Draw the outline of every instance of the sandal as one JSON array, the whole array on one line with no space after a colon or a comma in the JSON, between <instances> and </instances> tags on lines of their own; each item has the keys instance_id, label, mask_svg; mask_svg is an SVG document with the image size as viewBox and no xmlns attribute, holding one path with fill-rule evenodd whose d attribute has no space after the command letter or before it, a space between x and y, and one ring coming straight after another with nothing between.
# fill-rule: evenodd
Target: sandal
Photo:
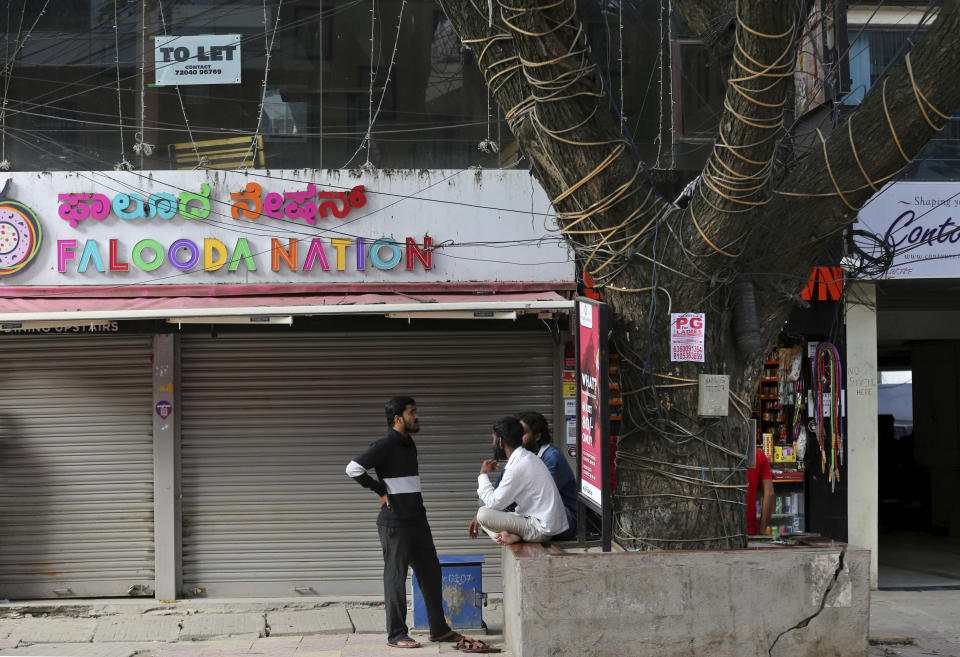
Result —
<instances>
[{"instance_id":1,"label":"sandal","mask_svg":"<svg viewBox=\"0 0 960 657\"><path fill-rule=\"evenodd\" d=\"M388 641L387 645L391 647L400 648L408 648L413 649L422 647L420 643L408 637L403 637L405 638L400 639L394 643Z\"/></svg>"},{"instance_id":2,"label":"sandal","mask_svg":"<svg viewBox=\"0 0 960 657\"><path fill-rule=\"evenodd\" d=\"M442 643L451 642L451 643L458 642L462 639L467 638L460 634L455 631L451 630L450 632L441 636L437 637L429 637L429 641L434 642L438 642Z\"/></svg>"},{"instance_id":3,"label":"sandal","mask_svg":"<svg viewBox=\"0 0 960 657\"><path fill-rule=\"evenodd\" d=\"M497 653L501 652L501 648L495 648L486 643L486 642L468 637L462 636L454 648L462 652L473 653Z\"/></svg>"}]
</instances>

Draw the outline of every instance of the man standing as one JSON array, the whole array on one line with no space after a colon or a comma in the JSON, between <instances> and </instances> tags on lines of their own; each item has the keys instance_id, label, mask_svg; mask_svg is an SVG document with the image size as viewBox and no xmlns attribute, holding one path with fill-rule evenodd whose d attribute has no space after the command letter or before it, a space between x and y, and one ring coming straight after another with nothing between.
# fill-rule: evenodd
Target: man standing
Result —
<instances>
[{"instance_id":1,"label":"man standing","mask_svg":"<svg viewBox=\"0 0 960 657\"><path fill-rule=\"evenodd\" d=\"M493 427L494 437L508 456L504 476L498 487L494 488L486 474L498 467L495 459L485 459L478 477L478 494L484 505L477 514L479 524L496 542L505 545L521 541L532 542L541 542L568 529L568 522L560 494L547 466L533 453L522 447L523 429L519 421L513 416L504 416ZM501 510L515 503L516 512L506 512Z\"/></svg>"},{"instance_id":2,"label":"man standing","mask_svg":"<svg viewBox=\"0 0 960 657\"><path fill-rule=\"evenodd\" d=\"M345 472L363 486L379 495L380 510L377 522L384 560L384 584L388 645L401 648L417 648L421 645L409 637L407 624L406 580L408 567L412 565L420 586L428 616L431 641L457 641L463 637L451 630L445 619L442 606L441 571L422 499L416 447L411 435L419 431L419 419L415 400L409 397L394 397L386 404L385 411L389 431L386 436L376 441L362 454L348 464ZM379 479L375 479L366 472L373 468Z\"/></svg>"},{"instance_id":3,"label":"man standing","mask_svg":"<svg viewBox=\"0 0 960 657\"><path fill-rule=\"evenodd\" d=\"M768 459L763 450L756 448L756 463L754 467L747 469L748 484L746 497L747 511L747 535L754 535L765 532L774 509L774 490L772 482L772 474ZM758 522L756 503L758 490L762 485L762 500L760 510L760 517Z\"/></svg>"}]
</instances>

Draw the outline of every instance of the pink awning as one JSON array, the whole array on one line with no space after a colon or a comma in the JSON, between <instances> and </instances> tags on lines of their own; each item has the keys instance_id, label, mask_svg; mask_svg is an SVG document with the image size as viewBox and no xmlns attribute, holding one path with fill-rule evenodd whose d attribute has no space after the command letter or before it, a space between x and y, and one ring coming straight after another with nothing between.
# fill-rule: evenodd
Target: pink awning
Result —
<instances>
[{"instance_id":1,"label":"pink awning","mask_svg":"<svg viewBox=\"0 0 960 657\"><path fill-rule=\"evenodd\" d=\"M357 314L484 312L543 312L569 310L574 303L553 290L497 294L385 293L200 297L188 297L82 298L51 295L34 297L0 298L0 322L43 321L139 320L150 319L289 315L294 316Z\"/></svg>"}]
</instances>

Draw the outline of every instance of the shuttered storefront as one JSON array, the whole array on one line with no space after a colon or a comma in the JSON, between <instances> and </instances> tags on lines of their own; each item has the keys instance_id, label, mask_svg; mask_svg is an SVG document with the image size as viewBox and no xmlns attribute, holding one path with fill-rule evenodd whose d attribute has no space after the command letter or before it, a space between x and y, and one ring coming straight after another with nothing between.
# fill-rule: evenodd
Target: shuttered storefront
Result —
<instances>
[{"instance_id":1,"label":"shuttered storefront","mask_svg":"<svg viewBox=\"0 0 960 657\"><path fill-rule=\"evenodd\" d=\"M476 477L482 460L489 457L491 425L499 415L530 409L552 414L555 384L553 346L549 333L497 332L284 334L183 336L181 447L183 508L183 579L185 595L232 596L255 595L278 596L382 593L382 561L376 529L377 498L345 475L345 465L387 430L382 406L389 397L404 394L417 398L422 429L416 436L425 504L440 555L484 554L486 589L500 591L500 549L487 539L467 539L467 524L476 511Z\"/></svg>"},{"instance_id":2,"label":"shuttered storefront","mask_svg":"<svg viewBox=\"0 0 960 657\"><path fill-rule=\"evenodd\" d=\"M151 593L154 583L152 404L151 338L147 336L22 336L0 335L0 361L3 367L3 380L0 384L0 599L118 596Z\"/></svg>"}]
</instances>

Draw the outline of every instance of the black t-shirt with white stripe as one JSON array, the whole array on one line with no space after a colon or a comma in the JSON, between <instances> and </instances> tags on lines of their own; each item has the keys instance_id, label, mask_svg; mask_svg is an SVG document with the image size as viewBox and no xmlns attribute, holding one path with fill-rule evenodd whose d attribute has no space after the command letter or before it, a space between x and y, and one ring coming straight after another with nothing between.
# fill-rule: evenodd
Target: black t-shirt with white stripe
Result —
<instances>
[{"instance_id":1,"label":"black t-shirt with white stripe","mask_svg":"<svg viewBox=\"0 0 960 657\"><path fill-rule=\"evenodd\" d=\"M416 446L412 438L390 429L385 437L378 440L359 456L348 464L346 472L360 484L380 495L387 494L391 507L382 506L376 524L389 527L408 526L422 522L427 518L423 503L418 466ZM379 479L375 479L366 472L373 468Z\"/></svg>"}]
</instances>

